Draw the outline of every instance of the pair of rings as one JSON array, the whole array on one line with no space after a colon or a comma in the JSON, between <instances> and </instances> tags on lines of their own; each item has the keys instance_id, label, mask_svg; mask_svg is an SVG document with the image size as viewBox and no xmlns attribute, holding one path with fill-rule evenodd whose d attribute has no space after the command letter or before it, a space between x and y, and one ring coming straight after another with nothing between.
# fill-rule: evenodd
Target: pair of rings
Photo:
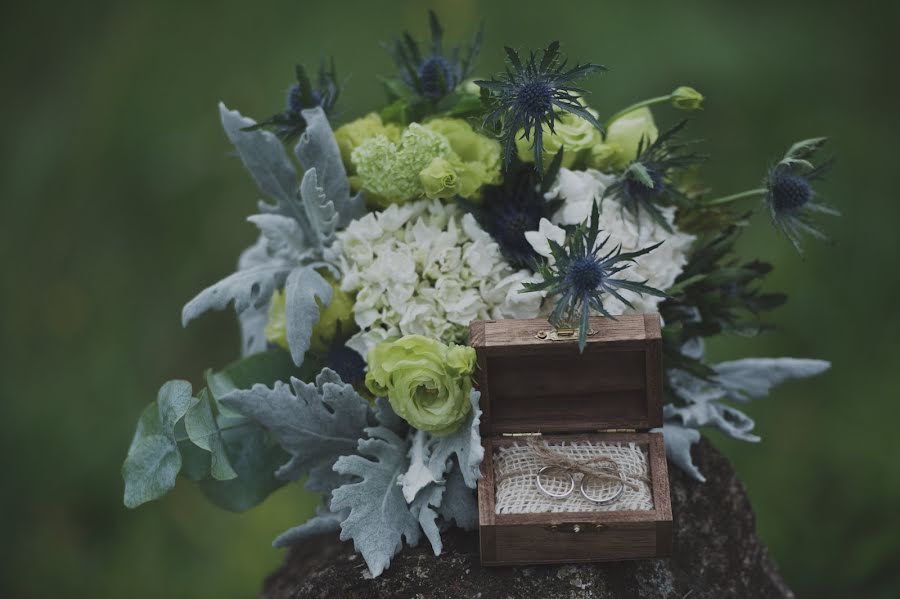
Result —
<instances>
[{"instance_id":1,"label":"pair of rings","mask_svg":"<svg viewBox=\"0 0 900 599\"><path fill-rule=\"evenodd\" d=\"M535 481L539 492L548 497L554 499L563 499L568 497L573 494L576 486L575 478L572 473L554 466L543 466L535 476ZM598 505L605 505L615 502L623 494L625 487L624 482L620 479L614 492L598 497L591 496L585 489L585 483L589 476L584 474L581 481L580 490L582 496L589 501ZM554 492L547 489L540 480L544 473L551 470L555 470L560 471L569 477L570 484L566 490L562 492Z\"/></svg>"}]
</instances>

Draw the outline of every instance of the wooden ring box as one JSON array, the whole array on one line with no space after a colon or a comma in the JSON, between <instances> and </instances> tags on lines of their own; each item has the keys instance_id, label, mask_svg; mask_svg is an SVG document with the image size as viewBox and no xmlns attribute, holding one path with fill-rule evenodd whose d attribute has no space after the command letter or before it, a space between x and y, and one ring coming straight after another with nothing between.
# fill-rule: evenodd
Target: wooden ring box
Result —
<instances>
[{"instance_id":1,"label":"wooden ring box","mask_svg":"<svg viewBox=\"0 0 900 599\"><path fill-rule=\"evenodd\" d=\"M663 434L649 430L662 426L662 378L660 322L658 314L618 316L616 320L598 317L589 319L591 332L583 353L579 353L576 332L556 330L544 319L473 321L470 326L470 344L476 349L478 366L476 375L482 413L480 430L485 453L478 485L478 499L481 563L488 566L584 562L665 557L672 552L672 518ZM506 514L495 514L494 452L497 448L523 442L521 435L539 433L551 445L564 441L635 442L647 452L653 506L652 510Z\"/></svg>"}]
</instances>

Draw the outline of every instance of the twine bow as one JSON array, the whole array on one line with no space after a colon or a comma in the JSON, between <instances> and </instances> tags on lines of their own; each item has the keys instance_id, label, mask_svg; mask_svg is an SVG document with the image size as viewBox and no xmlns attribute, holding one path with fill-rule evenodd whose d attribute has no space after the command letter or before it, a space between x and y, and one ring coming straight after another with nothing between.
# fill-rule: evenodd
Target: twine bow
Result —
<instances>
[{"instance_id":1,"label":"twine bow","mask_svg":"<svg viewBox=\"0 0 900 599\"><path fill-rule=\"evenodd\" d=\"M580 474L584 477L596 478L605 481L618 482L634 490L639 490L640 486L630 478L636 478L640 481L649 483L649 479L644 475L640 475L629 477L622 473L616 461L608 456L599 456L581 460L565 456L552 450L546 441L541 442L535 437L529 437L527 444L529 448L543 462L543 466L549 466L571 475ZM511 477L522 473L519 472L508 472L498 480L498 484Z\"/></svg>"}]
</instances>

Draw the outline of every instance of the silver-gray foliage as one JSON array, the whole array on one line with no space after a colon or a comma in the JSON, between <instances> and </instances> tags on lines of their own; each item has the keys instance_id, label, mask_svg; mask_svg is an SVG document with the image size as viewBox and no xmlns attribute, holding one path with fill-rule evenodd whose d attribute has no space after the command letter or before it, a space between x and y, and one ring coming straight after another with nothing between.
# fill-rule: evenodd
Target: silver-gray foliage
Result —
<instances>
[{"instance_id":1,"label":"silver-gray foliage","mask_svg":"<svg viewBox=\"0 0 900 599\"><path fill-rule=\"evenodd\" d=\"M351 385L343 383L338 375L329 369L323 369L312 385L291 377L290 384L276 382L272 388L257 384L250 389L233 391L220 400L224 405L258 422L270 432L282 448L290 454L290 460L278 469L275 475L284 480L295 480L309 473L314 467L324 464L332 464L341 456L355 454L358 441L373 421L373 414L368 402L359 395Z\"/></svg>"},{"instance_id":2,"label":"silver-gray foliage","mask_svg":"<svg viewBox=\"0 0 900 599\"><path fill-rule=\"evenodd\" d=\"M668 459L701 482L705 480L691 460L690 447L700 440L697 429L704 427L713 427L736 439L749 442L758 442L761 438L752 432L755 425L754 421L742 411L723 402L730 401L743 403L768 395L773 387L791 379L806 378L820 374L831 366L828 362L820 360L788 358L752 358L720 363L713 366L716 376L708 381L679 370L671 370L666 373L670 387L682 401L683 405L668 404L664 408L664 432ZM702 347L688 350L695 355L702 356Z\"/></svg>"},{"instance_id":3,"label":"silver-gray foliage","mask_svg":"<svg viewBox=\"0 0 900 599\"><path fill-rule=\"evenodd\" d=\"M260 240L242 256L236 272L204 290L184 306L181 317L184 326L208 310L220 310L232 304L240 319L242 335L242 354L249 355L265 348L264 328L266 312L275 291L285 288L288 342L295 364L300 365L309 346L312 329L318 321L320 306L326 307L331 299L331 288L319 272L325 268L337 274L337 268L327 253L337 230L362 214L364 208L361 196L351 196L349 184L332 130L321 108L304 111L308 126L294 150L305 169L298 185L297 169L277 137L265 129L245 130L256 122L219 104L223 128L241 160L261 191L270 201L260 201L259 208L262 213L248 218L260 231Z\"/></svg>"},{"instance_id":4,"label":"silver-gray foliage","mask_svg":"<svg viewBox=\"0 0 900 599\"><path fill-rule=\"evenodd\" d=\"M420 522L407 503L396 479L408 469L408 442L385 427L378 426L366 429L367 438L359 439L358 454L340 457L333 468L341 474L359 478L359 482L344 485L333 492L330 506L332 513L349 509L349 514L341 524L341 540L353 540L355 548L363 557L373 576L378 576L389 566L391 558L402 548L404 538L409 545L416 545L421 537Z\"/></svg>"},{"instance_id":5,"label":"silver-gray foliage","mask_svg":"<svg viewBox=\"0 0 900 599\"><path fill-rule=\"evenodd\" d=\"M480 465L484 456L484 452L479 431L481 412L479 405L480 393L472 389L470 396L471 410L467 418L457 431L447 436L434 436L430 445L430 455L428 465L434 480L442 480L445 473L451 465L450 458L456 456L460 472L468 488L474 489L480 476Z\"/></svg>"}]
</instances>

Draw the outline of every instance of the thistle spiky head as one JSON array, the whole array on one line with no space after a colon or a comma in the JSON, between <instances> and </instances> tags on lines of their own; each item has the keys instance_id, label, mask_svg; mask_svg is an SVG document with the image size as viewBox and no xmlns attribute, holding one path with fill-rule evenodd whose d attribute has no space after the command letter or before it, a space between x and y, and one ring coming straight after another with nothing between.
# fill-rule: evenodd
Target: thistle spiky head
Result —
<instances>
[{"instance_id":1,"label":"thistle spiky head","mask_svg":"<svg viewBox=\"0 0 900 599\"><path fill-rule=\"evenodd\" d=\"M579 346L582 352L586 344L589 317L592 311L611 318L615 318L603 305L603 294L609 294L630 308L634 307L622 291L666 297L662 291L646 285L647 281L634 281L618 277L639 257L656 249L663 242L635 251L623 253L621 245L603 253L610 237L600 240L599 209L595 202L589 222L583 223L567 236L564 246L548 239L552 260L537 264L537 271L544 281L537 283L523 283L523 291L540 291L558 299L548 321L555 326L571 326L577 323L579 334Z\"/></svg>"},{"instance_id":2,"label":"thistle spiky head","mask_svg":"<svg viewBox=\"0 0 900 599\"><path fill-rule=\"evenodd\" d=\"M511 164L516 138L520 130L524 139L531 140L535 158L535 169L539 174L543 174L543 144L544 126L553 135L555 122L559 120L559 112L568 112L588 121L602 132L602 125L580 102L579 95L585 91L574 85L575 81L589 74L606 70L603 66L591 63L579 64L568 70L559 49L559 42L554 41L539 53L531 52L524 62L516 50L506 46L507 70L489 80L481 80L474 82L487 93L492 107L485 119L486 127L496 129L499 124L505 167Z\"/></svg>"},{"instance_id":3,"label":"thistle spiky head","mask_svg":"<svg viewBox=\"0 0 900 599\"><path fill-rule=\"evenodd\" d=\"M787 237L798 252L802 254L801 237L807 235L828 242L828 238L813 221L814 214L840 215L838 211L819 201L819 197L813 186L814 181L822 179L833 164L833 158L816 165L812 163L813 155L826 143L826 138L814 138L795 143L789 148L785 155L774 167L770 169L765 182L765 201L775 228Z\"/></svg>"},{"instance_id":4,"label":"thistle spiky head","mask_svg":"<svg viewBox=\"0 0 900 599\"><path fill-rule=\"evenodd\" d=\"M387 48L399 71L399 80L419 99L431 104L437 102L454 91L471 73L482 43L483 32L480 28L466 48L458 45L448 49L444 47L444 30L435 12L429 10L429 23L431 35L431 44L420 44L406 31Z\"/></svg>"}]
</instances>

